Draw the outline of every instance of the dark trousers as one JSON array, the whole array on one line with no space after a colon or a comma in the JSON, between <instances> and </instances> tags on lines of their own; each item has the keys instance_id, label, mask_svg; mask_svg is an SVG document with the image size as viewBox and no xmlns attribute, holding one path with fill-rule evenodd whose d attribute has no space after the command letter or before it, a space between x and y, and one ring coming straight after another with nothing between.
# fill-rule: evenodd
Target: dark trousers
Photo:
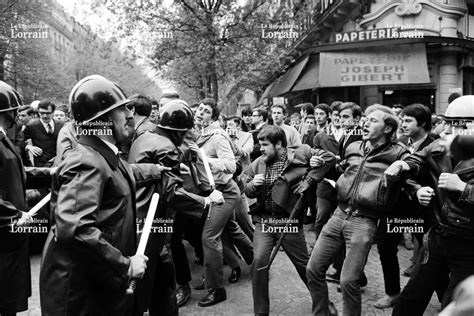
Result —
<instances>
[{"instance_id":1,"label":"dark trousers","mask_svg":"<svg viewBox=\"0 0 474 316\"><path fill-rule=\"evenodd\" d=\"M182 213L177 212L173 224L173 231L170 242L171 251L176 273L176 280L178 285L187 285L192 279L187 256L185 248L183 244L183 237L185 237L193 247L195 250L197 257L201 258L203 257L202 250L201 236L202 232L202 220Z\"/></svg>"},{"instance_id":2,"label":"dark trousers","mask_svg":"<svg viewBox=\"0 0 474 316\"><path fill-rule=\"evenodd\" d=\"M268 265L271 253L280 235L279 233L262 232L262 224L257 222L255 227L253 243L254 249L254 262L252 266L252 289L254 305L254 313L269 313L270 304L269 299L269 269L257 270L260 268ZM282 242L282 247L294 265L300 277L305 285L307 285L306 272L306 267L309 258L302 226L297 233L287 233Z\"/></svg>"},{"instance_id":3,"label":"dark trousers","mask_svg":"<svg viewBox=\"0 0 474 316\"><path fill-rule=\"evenodd\" d=\"M422 315L428 304L434 291L446 287L443 297L442 308L446 307L451 301L454 288L462 281L474 273L474 253L473 240L465 239L461 236L445 236L436 231L431 231L429 236L427 249L428 253L422 250L416 265L412 276L400 295L397 303L393 311L392 315ZM428 255L428 259L425 264L421 264L422 258Z\"/></svg>"},{"instance_id":4,"label":"dark trousers","mask_svg":"<svg viewBox=\"0 0 474 316\"><path fill-rule=\"evenodd\" d=\"M136 291L137 299L137 306L139 310L135 315L142 315L149 308L149 316L165 316L178 315L178 309L176 297L176 291L175 272L171 254L166 244L160 253L156 253L152 259L152 254L148 253L149 258L147 271L147 275L138 282Z\"/></svg>"},{"instance_id":5,"label":"dark trousers","mask_svg":"<svg viewBox=\"0 0 474 316\"><path fill-rule=\"evenodd\" d=\"M385 223L382 223L378 238L377 245L383 273L385 289L385 293L390 296L395 295L400 293L400 268L397 254L398 250L398 245L403 238L403 233L387 233Z\"/></svg>"}]
</instances>

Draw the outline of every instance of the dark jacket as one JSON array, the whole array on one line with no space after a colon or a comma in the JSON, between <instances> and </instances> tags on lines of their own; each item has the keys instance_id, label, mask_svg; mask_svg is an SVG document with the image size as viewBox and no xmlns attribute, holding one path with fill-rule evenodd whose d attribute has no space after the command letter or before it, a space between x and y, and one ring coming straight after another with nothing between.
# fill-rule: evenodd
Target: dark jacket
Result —
<instances>
[{"instance_id":1,"label":"dark jacket","mask_svg":"<svg viewBox=\"0 0 474 316\"><path fill-rule=\"evenodd\" d=\"M365 154L366 141L358 141L348 145L345 155L346 161L340 164L346 166L344 172L339 178L336 185L338 193L338 202L340 210L345 210L350 207L354 213L363 216L374 218L379 218L388 214L391 210L396 200L401 188L401 181L389 181L388 186L383 186L382 181L384 177L384 171L395 161L408 156L409 152L405 146L389 141L381 145L377 145Z\"/></svg>"},{"instance_id":2,"label":"dark jacket","mask_svg":"<svg viewBox=\"0 0 474 316\"><path fill-rule=\"evenodd\" d=\"M149 118L145 118L135 126L135 132L133 137L132 142L138 138L140 136L146 132L156 133L158 130L158 126L150 121Z\"/></svg>"},{"instance_id":3,"label":"dark jacket","mask_svg":"<svg viewBox=\"0 0 474 316\"><path fill-rule=\"evenodd\" d=\"M454 158L461 160L464 159L473 158L474 156L474 135L458 135L453 141L450 149Z\"/></svg>"},{"instance_id":4,"label":"dark jacket","mask_svg":"<svg viewBox=\"0 0 474 316\"><path fill-rule=\"evenodd\" d=\"M363 140L362 139L362 129L359 127L354 128L356 129L351 129L348 133L346 130L346 135L345 135L340 139L339 146L339 154L340 160L344 160L346 156L346 151L348 146L354 142Z\"/></svg>"},{"instance_id":5,"label":"dark jacket","mask_svg":"<svg viewBox=\"0 0 474 316\"><path fill-rule=\"evenodd\" d=\"M22 130L22 125L17 122L11 127L12 128L6 130L7 136L15 145L23 160L24 163L28 157L25 154L25 143L24 134Z\"/></svg>"},{"instance_id":6,"label":"dark jacket","mask_svg":"<svg viewBox=\"0 0 474 316\"><path fill-rule=\"evenodd\" d=\"M293 191L300 182L306 176L312 178L313 182L318 182L322 180L327 172L334 166L336 159L333 154L322 150L312 149L307 145L302 145L296 148L287 148L287 160L282 174L275 182L272 188L272 198L277 205L285 210L289 214L298 199L297 195L293 194ZM244 174L245 192L248 198L257 198L257 205L251 212L257 215L264 211L263 199L267 189L264 185L260 187L254 187L250 182L256 174L266 174L266 163L260 156ZM318 168L311 168L309 163L312 156L319 155L325 160L325 164Z\"/></svg>"},{"instance_id":7,"label":"dark jacket","mask_svg":"<svg viewBox=\"0 0 474 316\"><path fill-rule=\"evenodd\" d=\"M430 186L435 189L435 195L431 203L433 206L434 214L437 222L447 234L461 236L470 238L474 238L474 158L470 158L465 160L453 161L444 147L439 144L443 140L438 140L422 150L417 152L405 159L414 175L421 173L424 169L428 170ZM458 175L461 180L467 183L465 190L462 192L455 192L438 188L438 180L441 173L453 173Z\"/></svg>"},{"instance_id":8,"label":"dark jacket","mask_svg":"<svg viewBox=\"0 0 474 316\"><path fill-rule=\"evenodd\" d=\"M313 138L313 148L325 150L330 152L337 156L338 152L339 143L335 138L331 131L330 124L323 129L316 133L316 134ZM336 200L337 196L337 192L333 186L326 181L321 181L317 186L316 193L317 197L328 200ZM335 168L332 168L329 175L332 180L336 172Z\"/></svg>"},{"instance_id":9,"label":"dark jacket","mask_svg":"<svg viewBox=\"0 0 474 316\"><path fill-rule=\"evenodd\" d=\"M63 123L52 120L54 125L54 129L53 134L47 134L46 130L39 119L31 122L27 125L24 131L25 141L31 139L33 145L41 148L43 151L42 155L34 157L35 166L42 167L52 165L48 162L56 156L56 150L57 140L59 132L63 125Z\"/></svg>"},{"instance_id":10,"label":"dark jacket","mask_svg":"<svg viewBox=\"0 0 474 316\"><path fill-rule=\"evenodd\" d=\"M423 226L427 230L432 220L430 213L429 207L424 206L419 203L416 193L421 186L427 186L429 179L428 173L426 170L417 175L415 180L411 179L407 179L403 185L402 191L395 204L395 209L398 210L407 217L422 217L424 221ZM428 134L428 137L422 142L418 148L418 150L422 150L436 140ZM408 145L408 137L402 136L397 140L404 145Z\"/></svg>"},{"instance_id":11,"label":"dark jacket","mask_svg":"<svg viewBox=\"0 0 474 316\"><path fill-rule=\"evenodd\" d=\"M161 181L155 185L148 186L137 190L137 217L139 220L139 226L143 227L153 192L158 192L160 195L159 205L154 218L168 219L173 217L172 210L189 213L190 212L198 213L199 217L203 213L205 202L203 197L186 191L183 187L183 179L180 172L180 167L181 153L171 140L167 131L163 129L156 129L157 134L146 131L139 134L131 146L128 159L128 163L155 163L170 167L173 170L163 172ZM162 233L155 233L150 235L145 253L149 258L147 265L147 270L143 278L138 281L137 288L138 310L144 312L148 309L153 291L153 282L156 277L156 266L157 262L156 257L162 250L168 234ZM162 223L158 225L165 227ZM163 288L167 284L162 284Z\"/></svg>"},{"instance_id":12,"label":"dark jacket","mask_svg":"<svg viewBox=\"0 0 474 316\"><path fill-rule=\"evenodd\" d=\"M28 245L28 233L12 232L12 229L18 230L18 227L11 226L21 217L21 211L27 211L27 207L25 199L25 193L27 186L27 176L44 174L47 180L42 183L49 187L51 183L51 178L49 175L49 170L42 172L46 168L41 169L35 168L30 168L30 172L26 172L19 153L16 147L10 139L0 132L0 250L0 309L6 306L12 306L16 307L15 311L19 312L27 309L28 298L31 294L31 286L30 267ZM36 189L40 186L34 186Z\"/></svg>"},{"instance_id":13,"label":"dark jacket","mask_svg":"<svg viewBox=\"0 0 474 316\"><path fill-rule=\"evenodd\" d=\"M129 280L130 256L135 254L137 245L136 230L136 213L135 186L149 185L157 181L161 176L157 167L151 164L129 165L121 159L103 142L95 136L81 136L76 147L59 166L53 180L53 190L50 207L55 210L51 217L52 226L43 251L42 265L40 273L40 292L42 315L126 315L132 306L133 299L125 295Z\"/></svg>"}]
</instances>

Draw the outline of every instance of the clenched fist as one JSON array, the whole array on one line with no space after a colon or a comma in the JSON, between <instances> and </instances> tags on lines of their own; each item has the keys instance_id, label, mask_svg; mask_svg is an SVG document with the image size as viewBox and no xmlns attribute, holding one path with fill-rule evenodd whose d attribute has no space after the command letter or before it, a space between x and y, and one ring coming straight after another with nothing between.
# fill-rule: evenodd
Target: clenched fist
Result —
<instances>
[{"instance_id":1,"label":"clenched fist","mask_svg":"<svg viewBox=\"0 0 474 316\"><path fill-rule=\"evenodd\" d=\"M421 187L416 193L419 203L424 206L428 206L432 198L435 194L434 190L430 187Z\"/></svg>"},{"instance_id":2,"label":"clenched fist","mask_svg":"<svg viewBox=\"0 0 474 316\"><path fill-rule=\"evenodd\" d=\"M318 156L312 156L310 160L310 165L312 168L316 168L324 165L325 163L324 159Z\"/></svg>"},{"instance_id":3,"label":"clenched fist","mask_svg":"<svg viewBox=\"0 0 474 316\"><path fill-rule=\"evenodd\" d=\"M142 278L144 274L147 267L146 262L147 264L148 258L148 257L144 255L137 254L129 258L131 259L130 260L131 272L131 278L134 279L138 279Z\"/></svg>"},{"instance_id":4,"label":"clenched fist","mask_svg":"<svg viewBox=\"0 0 474 316\"><path fill-rule=\"evenodd\" d=\"M257 174L252 181L253 185L256 186L261 186L263 185L265 180L265 176L262 174Z\"/></svg>"},{"instance_id":5,"label":"clenched fist","mask_svg":"<svg viewBox=\"0 0 474 316\"><path fill-rule=\"evenodd\" d=\"M457 174L447 173L442 173L439 178L438 183L438 187L441 188L452 191L456 191L463 192L467 184L461 180Z\"/></svg>"}]
</instances>

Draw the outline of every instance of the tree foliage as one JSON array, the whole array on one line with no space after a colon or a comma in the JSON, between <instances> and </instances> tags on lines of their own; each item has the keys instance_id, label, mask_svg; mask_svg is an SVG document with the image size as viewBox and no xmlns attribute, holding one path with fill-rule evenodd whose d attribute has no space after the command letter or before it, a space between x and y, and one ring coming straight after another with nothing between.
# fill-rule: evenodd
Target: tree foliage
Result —
<instances>
[{"instance_id":1,"label":"tree foliage","mask_svg":"<svg viewBox=\"0 0 474 316\"><path fill-rule=\"evenodd\" d=\"M253 1L247 5L241 5L229 0L185 0L175 1L169 6L163 6L160 1L97 0L97 6L106 8L116 16L118 34L128 42L145 50L150 63L161 72L162 76L194 91L197 97L211 96L218 100L227 88L226 84L244 79L255 87L261 87L264 83L264 79L279 66L278 54L279 48L285 45L284 41L262 39L262 24L282 22L273 19L268 12L269 4L264 1ZM166 38L167 32L171 33L173 38Z\"/></svg>"},{"instance_id":2,"label":"tree foliage","mask_svg":"<svg viewBox=\"0 0 474 316\"><path fill-rule=\"evenodd\" d=\"M138 92L158 97L161 93L160 89L155 82L146 76L141 68L132 60L124 56L117 48L117 44L111 41L105 41L90 32L83 38L74 38L74 49L68 52L55 50L51 32L47 38L16 38L12 33L12 28L28 31L38 31L37 28L27 29L32 25L45 25L53 18L46 3L33 1L11 0L5 0L0 3L0 80L6 81L17 89L22 95L25 102L46 98L55 100L62 103L67 103L69 93L76 82L86 76L93 74L99 74L117 82L129 94Z\"/></svg>"}]
</instances>

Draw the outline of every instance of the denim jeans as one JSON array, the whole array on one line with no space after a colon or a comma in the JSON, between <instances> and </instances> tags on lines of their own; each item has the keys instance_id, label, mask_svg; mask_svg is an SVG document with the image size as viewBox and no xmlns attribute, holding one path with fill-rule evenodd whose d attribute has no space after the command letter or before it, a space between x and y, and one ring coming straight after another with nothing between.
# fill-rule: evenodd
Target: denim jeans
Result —
<instances>
[{"instance_id":1,"label":"denim jeans","mask_svg":"<svg viewBox=\"0 0 474 316\"><path fill-rule=\"evenodd\" d=\"M335 210L337 206L337 201L317 197L316 204L317 211L316 216L315 225L316 235L316 239L318 238L324 226L328 221Z\"/></svg>"},{"instance_id":2,"label":"denim jeans","mask_svg":"<svg viewBox=\"0 0 474 316\"><path fill-rule=\"evenodd\" d=\"M269 269L257 270L268 265L271 253L280 235L279 233L262 232L262 224L257 222L255 227L253 243L254 247L254 262L252 266L252 289L254 304L254 313L261 313L268 314L270 309L269 294ZM304 284L307 285L306 274L306 266L308 262L308 255L303 228L301 227L297 233L287 233L282 242L282 247L292 262Z\"/></svg>"},{"instance_id":3,"label":"denim jeans","mask_svg":"<svg viewBox=\"0 0 474 316\"><path fill-rule=\"evenodd\" d=\"M360 286L358 281L366 263L368 254L375 237L377 229L377 220L371 218L346 214L338 208L323 229L315 245L306 270L308 280L308 284L313 302L312 309L313 315L329 315L328 307L329 303L328 293L328 289L326 281L326 271L338 253L340 246L345 244L347 253L346 258L342 267L341 278L341 286L343 298L343 315L361 315L361 299Z\"/></svg>"}]
</instances>

